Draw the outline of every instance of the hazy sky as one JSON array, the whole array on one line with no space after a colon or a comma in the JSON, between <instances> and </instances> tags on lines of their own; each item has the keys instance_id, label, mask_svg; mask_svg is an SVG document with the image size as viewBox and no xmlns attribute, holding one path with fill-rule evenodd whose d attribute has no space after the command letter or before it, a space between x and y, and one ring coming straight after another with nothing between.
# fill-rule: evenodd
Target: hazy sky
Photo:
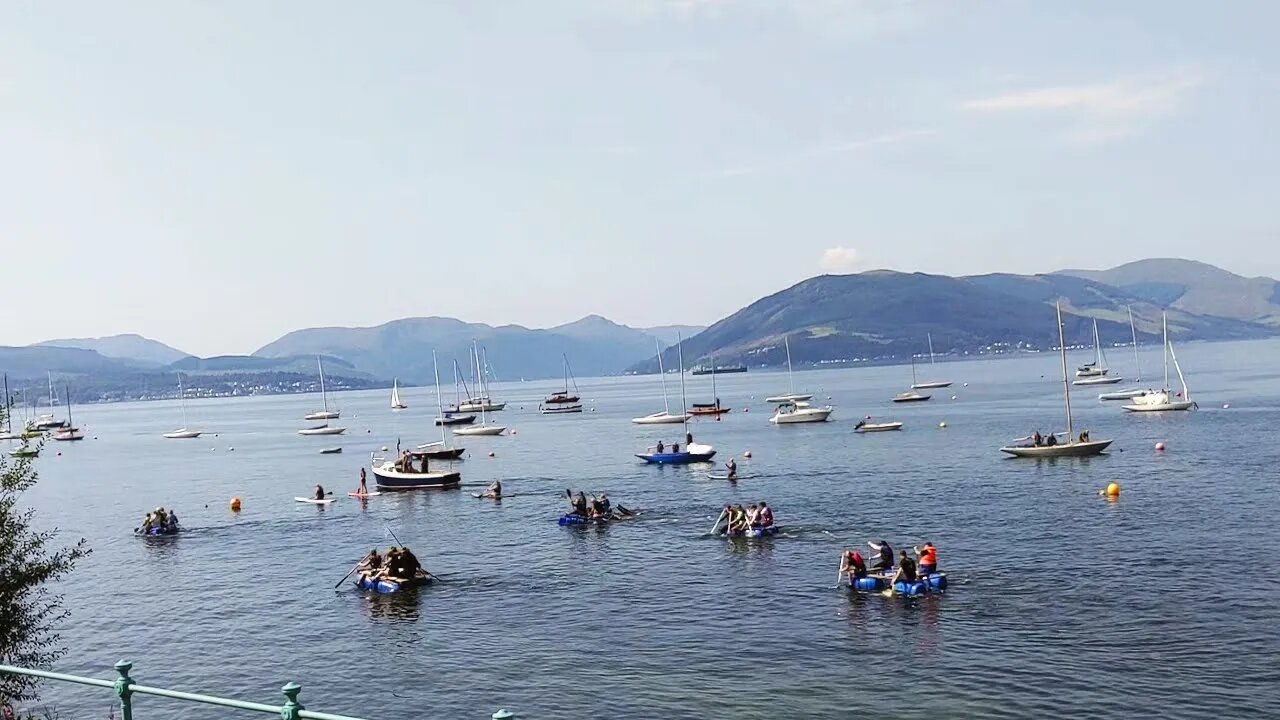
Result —
<instances>
[{"instance_id":1,"label":"hazy sky","mask_svg":"<svg viewBox=\"0 0 1280 720\"><path fill-rule=\"evenodd\" d=\"M0 4L0 265L4 271L0 344L23 344L53 337L139 332L198 354L249 352L289 330L315 325L372 324L403 316L448 315L471 321L549 326L595 312L631 325L709 322L810 275L885 267L951 274L1108 266L1147 256L1189 256L1244 274L1280 276L1276 127L1280 127L1280 2L1073 1L581 0L426 2L11 2Z\"/></svg>"}]
</instances>

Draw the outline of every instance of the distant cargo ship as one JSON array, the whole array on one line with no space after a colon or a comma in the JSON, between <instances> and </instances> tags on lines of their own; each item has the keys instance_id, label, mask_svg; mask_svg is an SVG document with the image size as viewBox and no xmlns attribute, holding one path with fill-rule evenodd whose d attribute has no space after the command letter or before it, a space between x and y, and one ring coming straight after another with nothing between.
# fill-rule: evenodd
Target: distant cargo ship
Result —
<instances>
[{"instance_id":1,"label":"distant cargo ship","mask_svg":"<svg viewBox=\"0 0 1280 720\"><path fill-rule=\"evenodd\" d=\"M691 375L695 375L719 374L746 373L748 369L746 365L740 364L734 365L724 365L712 367L699 365L691 369Z\"/></svg>"}]
</instances>

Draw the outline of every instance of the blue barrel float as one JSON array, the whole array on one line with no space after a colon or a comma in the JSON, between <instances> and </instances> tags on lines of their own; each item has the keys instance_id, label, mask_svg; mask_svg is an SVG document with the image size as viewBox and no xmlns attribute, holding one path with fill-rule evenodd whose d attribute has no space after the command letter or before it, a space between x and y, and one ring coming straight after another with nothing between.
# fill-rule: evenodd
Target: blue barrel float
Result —
<instances>
[{"instance_id":1,"label":"blue barrel float","mask_svg":"<svg viewBox=\"0 0 1280 720\"><path fill-rule=\"evenodd\" d=\"M596 517L590 517L574 514L566 514L560 516L558 522L559 526L567 526L593 524L604 524L609 522L612 518L608 515L603 515Z\"/></svg>"},{"instance_id":2,"label":"blue barrel float","mask_svg":"<svg viewBox=\"0 0 1280 720\"><path fill-rule=\"evenodd\" d=\"M899 581L893 585L893 591L898 594L914 597L930 593L939 593L945 591L947 584L947 576L943 573L934 573L912 582ZM851 581L850 585L854 589L861 592L880 592L888 588L888 578L882 576L868 575Z\"/></svg>"}]
</instances>

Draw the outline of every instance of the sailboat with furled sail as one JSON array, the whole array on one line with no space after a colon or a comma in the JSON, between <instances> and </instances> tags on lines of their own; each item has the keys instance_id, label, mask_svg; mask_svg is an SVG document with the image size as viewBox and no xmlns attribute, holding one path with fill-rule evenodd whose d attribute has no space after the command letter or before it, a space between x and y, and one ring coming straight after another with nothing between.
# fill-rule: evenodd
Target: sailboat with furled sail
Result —
<instances>
[{"instance_id":1,"label":"sailboat with furled sail","mask_svg":"<svg viewBox=\"0 0 1280 720\"><path fill-rule=\"evenodd\" d=\"M730 412L730 408L722 406L716 388L716 375L715 354L711 353L709 366L712 383L712 403L693 403L689 411L690 415L697 417L714 417L718 420L720 415Z\"/></svg>"},{"instance_id":2,"label":"sailboat with furled sail","mask_svg":"<svg viewBox=\"0 0 1280 720\"><path fill-rule=\"evenodd\" d=\"M428 459L437 460L451 460L460 458L465 451L463 447L452 447L448 444L443 423L437 422L436 425L440 426L441 437L439 441L428 443L417 446L417 450L423 452ZM440 417L444 416L443 404L441 397L439 380L438 363L435 350L433 350L433 367L436 389L438 411L441 413Z\"/></svg>"},{"instance_id":3,"label":"sailboat with furled sail","mask_svg":"<svg viewBox=\"0 0 1280 720\"><path fill-rule=\"evenodd\" d=\"M1131 307L1127 307L1129 321L1131 328L1131 334L1135 363L1135 369L1138 386L1130 389L1113 391L1101 393L1098 397L1102 401L1128 400L1146 395L1151 391L1142 387L1143 382L1139 352L1138 340L1136 334L1136 328Z\"/></svg>"},{"instance_id":4,"label":"sailboat with furled sail","mask_svg":"<svg viewBox=\"0 0 1280 720\"><path fill-rule=\"evenodd\" d=\"M664 405L664 411L654 413L645 416L631 419L634 424L673 424L686 422L690 416L686 413L672 414L670 410L665 378L665 370L663 363L661 349L655 338L655 348L657 355L660 377L662 385ZM683 387L683 372L681 372L681 381Z\"/></svg>"},{"instance_id":5,"label":"sailboat with furled sail","mask_svg":"<svg viewBox=\"0 0 1280 720\"><path fill-rule=\"evenodd\" d=\"M1119 383L1124 379L1120 376L1110 375L1106 363L1099 336L1097 319L1093 318L1093 334L1095 350L1095 360L1077 370L1077 378L1072 384L1078 386L1102 385Z\"/></svg>"},{"instance_id":6,"label":"sailboat with furled sail","mask_svg":"<svg viewBox=\"0 0 1280 720\"><path fill-rule=\"evenodd\" d=\"M564 390L552 392L539 407L541 414L564 414L581 413L583 409L580 401L581 397L567 359L567 355L562 355L564 368ZM571 381L573 388L571 393L570 388Z\"/></svg>"},{"instance_id":7,"label":"sailboat with furled sail","mask_svg":"<svg viewBox=\"0 0 1280 720\"><path fill-rule=\"evenodd\" d=\"M340 417L340 411L330 410L327 403L327 393L323 371L322 359L317 355L317 362L322 400L323 410L313 412L304 416L303 420L323 420L336 419Z\"/></svg>"},{"instance_id":8,"label":"sailboat with furled sail","mask_svg":"<svg viewBox=\"0 0 1280 720\"><path fill-rule=\"evenodd\" d=\"M23 439L22 433L15 433L12 428L12 401L7 380L7 373L4 376L4 402L5 414L4 418L5 424L3 432L0 432L0 440L19 440Z\"/></svg>"},{"instance_id":9,"label":"sailboat with furled sail","mask_svg":"<svg viewBox=\"0 0 1280 720\"><path fill-rule=\"evenodd\" d=\"M202 433L202 431L189 429L187 417L187 405L184 384L183 386L181 373L178 373L178 383L180 395L183 423L182 427L178 430L163 434L163 437L170 439L191 439L198 438Z\"/></svg>"},{"instance_id":10,"label":"sailboat with furled sail","mask_svg":"<svg viewBox=\"0 0 1280 720\"><path fill-rule=\"evenodd\" d=\"M1145 412L1184 411L1189 410L1196 406L1190 395L1190 391L1171 343L1168 338L1167 313L1162 313L1164 352L1164 386L1161 390L1149 392L1132 400L1131 404L1122 406L1125 411L1137 413ZM1169 374L1169 362L1171 358L1182 386L1181 392L1176 394L1170 389Z\"/></svg>"},{"instance_id":11,"label":"sailboat with furled sail","mask_svg":"<svg viewBox=\"0 0 1280 720\"><path fill-rule=\"evenodd\" d=\"M813 394L795 393L794 386L792 361L789 344L789 336L784 336L784 346L787 360L788 380L788 393L786 394L769 397L765 398L765 402L777 404L791 404L812 400Z\"/></svg>"},{"instance_id":12,"label":"sailboat with furled sail","mask_svg":"<svg viewBox=\"0 0 1280 720\"><path fill-rule=\"evenodd\" d=\"M915 381L913 374L913 382L911 386L911 390L926 389L937 389L949 387L952 383L951 381L940 380L936 380L920 382ZM932 342L931 333L927 333L927 341L930 360L930 372L936 370L934 350Z\"/></svg>"},{"instance_id":13,"label":"sailboat with furled sail","mask_svg":"<svg viewBox=\"0 0 1280 720\"><path fill-rule=\"evenodd\" d=\"M1044 442L1034 441L1030 444L1023 444L1001 447L1000 451L1015 457L1034 458L1078 457L1099 455L1111 444L1113 440L1092 440L1086 431L1078 439L1074 433L1070 394L1071 383L1068 376L1065 341L1060 304L1055 304L1058 329L1067 428L1065 433L1054 433ZM1059 435L1066 435L1062 441L1056 440ZM1031 439L1022 437L1022 442Z\"/></svg>"},{"instance_id":14,"label":"sailboat with furled sail","mask_svg":"<svg viewBox=\"0 0 1280 720\"><path fill-rule=\"evenodd\" d=\"M691 416L686 412L682 412L684 418L685 444L682 450L678 442L664 447L661 442L642 453L636 453L636 457L650 464L665 465L663 464L678 465L706 462L710 461L716 453L715 448L709 445L693 442L693 435L689 433L688 420ZM685 387L683 360L683 342L678 332L677 343L681 384L681 399L682 411L687 407L687 399Z\"/></svg>"},{"instance_id":15,"label":"sailboat with furled sail","mask_svg":"<svg viewBox=\"0 0 1280 720\"><path fill-rule=\"evenodd\" d=\"M473 353L476 361L477 379L480 396L469 401L479 408L481 424L461 427L453 430L453 435L464 436L496 436L501 435L506 431L506 426L496 425L489 425L487 421L487 408L491 405L480 352L478 346L473 341ZM500 405L505 407L505 402ZM467 407L466 403L462 407Z\"/></svg>"}]
</instances>

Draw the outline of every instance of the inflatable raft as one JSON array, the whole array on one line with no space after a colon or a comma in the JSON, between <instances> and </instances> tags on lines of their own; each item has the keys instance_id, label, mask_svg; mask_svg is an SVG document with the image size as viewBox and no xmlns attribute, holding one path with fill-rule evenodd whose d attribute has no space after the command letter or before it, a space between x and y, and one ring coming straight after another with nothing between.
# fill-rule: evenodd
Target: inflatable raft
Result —
<instances>
[{"instance_id":1,"label":"inflatable raft","mask_svg":"<svg viewBox=\"0 0 1280 720\"><path fill-rule=\"evenodd\" d=\"M776 525L762 528L751 528L747 530L742 530L726 533L726 536L732 538L752 538L767 537L775 535L778 529Z\"/></svg>"},{"instance_id":2,"label":"inflatable raft","mask_svg":"<svg viewBox=\"0 0 1280 720\"><path fill-rule=\"evenodd\" d=\"M559 517L558 524L562 526L570 526L594 524L605 524L614 519L608 515L593 518L575 514L564 514Z\"/></svg>"},{"instance_id":3,"label":"inflatable raft","mask_svg":"<svg viewBox=\"0 0 1280 720\"><path fill-rule=\"evenodd\" d=\"M175 535L182 531L180 526L172 526L174 527L160 528L151 528L148 532L134 531L140 535L149 537Z\"/></svg>"},{"instance_id":4,"label":"inflatable raft","mask_svg":"<svg viewBox=\"0 0 1280 720\"><path fill-rule=\"evenodd\" d=\"M945 573L933 573L910 583L900 581L893 584L893 593L913 597L933 593L939 593L945 591L947 584L947 577ZM857 591L870 593L886 591L889 587L889 577L878 575L868 575L863 577L850 580L850 587Z\"/></svg>"}]
</instances>

